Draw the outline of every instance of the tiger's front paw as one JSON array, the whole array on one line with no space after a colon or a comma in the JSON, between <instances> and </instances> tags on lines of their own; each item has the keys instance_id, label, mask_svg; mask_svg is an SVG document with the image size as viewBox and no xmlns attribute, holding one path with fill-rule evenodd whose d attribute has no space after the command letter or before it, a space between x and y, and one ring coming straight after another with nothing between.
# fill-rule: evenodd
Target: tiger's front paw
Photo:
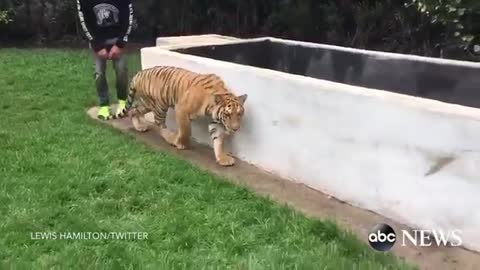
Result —
<instances>
[{"instance_id":1,"label":"tiger's front paw","mask_svg":"<svg viewBox=\"0 0 480 270\"><path fill-rule=\"evenodd\" d=\"M217 163L222 166L233 166L235 163L235 159L232 157L228 155L224 155L219 158L217 158Z\"/></svg>"},{"instance_id":2,"label":"tiger's front paw","mask_svg":"<svg viewBox=\"0 0 480 270\"><path fill-rule=\"evenodd\" d=\"M185 144L179 143L175 143L174 146L179 150L183 150L187 148Z\"/></svg>"},{"instance_id":3,"label":"tiger's front paw","mask_svg":"<svg viewBox=\"0 0 480 270\"><path fill-rule=\"evenodd\" d=\"M180 138L176 138L173 143L173 146L177 148L179 150L183 150L187 148L187 143L183 140Z\"/></svg>"}]
</instances>

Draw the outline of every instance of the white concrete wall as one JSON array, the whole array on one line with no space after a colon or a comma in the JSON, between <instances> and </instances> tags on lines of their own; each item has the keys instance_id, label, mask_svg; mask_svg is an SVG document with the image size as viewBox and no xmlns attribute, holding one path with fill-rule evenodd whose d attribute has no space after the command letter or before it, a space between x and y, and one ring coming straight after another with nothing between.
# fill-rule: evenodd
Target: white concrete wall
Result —
<instances>
[{"instance_id":1,"label":"white concrete wall","mask_svg":"<svg viewBox=\"0 0 480 270\"><path fill-rule=\"evenodd\" d=\"M480 251L480 110L387 92L357 87L273 71L171 52L157 47L142 49L142 68L158 65L173 65L204 73L214 72L223 78L236 94L248 93L244 127L231 141L229 148L240 159L289 179L300 182L356 206L368 209L407 225L429 229L462 229L465 247ZM195 121L193 128L193 136L198 142L211 145L205 121ZM435 174L424 176L443 157L451 157L455 160ZM169 125L174 122L170 114Z\"/></svg>"}]
</instances>

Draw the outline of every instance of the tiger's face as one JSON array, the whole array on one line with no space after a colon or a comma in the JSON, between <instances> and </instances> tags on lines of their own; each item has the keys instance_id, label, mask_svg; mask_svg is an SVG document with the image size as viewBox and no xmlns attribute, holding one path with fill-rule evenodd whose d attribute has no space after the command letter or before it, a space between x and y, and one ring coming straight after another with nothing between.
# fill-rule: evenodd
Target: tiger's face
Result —
<instances>
[{"instance_id":1,"label":"tiger's face","mask_svg":"<svg viewBox=\"0 0 480 270\"><path fill-rule=\"evenodd\" d=\"M232 95L228 94L222 95L215 95L215 101L218 106L218 110L217 117L220 122L224 125L227 134L232 134L240 129L242 125L244 113L244 104L247 98L246 94L239 96Z\"/></svg>"}]
</instances>

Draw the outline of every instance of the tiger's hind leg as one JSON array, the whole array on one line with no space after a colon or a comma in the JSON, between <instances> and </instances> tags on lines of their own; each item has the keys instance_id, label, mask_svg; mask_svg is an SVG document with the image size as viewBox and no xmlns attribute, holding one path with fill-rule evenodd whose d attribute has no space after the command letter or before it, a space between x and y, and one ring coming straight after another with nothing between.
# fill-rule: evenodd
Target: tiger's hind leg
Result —
<instances>
[{"instance_id":1,"label":"tiger's hind leg","mask_svg":"<svg viewBox=\"0 0 480 270\"><path fill-rule=\"evenodd\" d=\"M156 125L158 126L160 130L160 134L165 141L169 144L171 145L175 145L175 135L172 131L168 130L166 124L166 120L168 108L160 107L159 107L155 109L154 114L154 120Z\"/></svg>"},{"instance_id":2,"label":"tiger's hind leg","mask_svg":"<svg viewBox=\"0 0 480 270\"><path fill-rule=\"evenodd\" d=\"M191 121L189 116L188 113L179 106L178 108L177 106L175 113L176 115L177 133L175 136L174 142L173 144L177 149L182 150L187 148L190 142L191 130Z\"/></svg>"},{"instance_id":3,"label":"tiger's hind leg","mask_svg":"<svg viewBox=\"0 0 480 270\"><path fill-rule=\"evenodd\" d=\"M144 132L148 131L149 127L149 126L145 118L145 114L151 111L144 106L139 106L132 108L132 110L130 116L133 125L135 130L139 132Z\"/></svg>"}]
</instances>

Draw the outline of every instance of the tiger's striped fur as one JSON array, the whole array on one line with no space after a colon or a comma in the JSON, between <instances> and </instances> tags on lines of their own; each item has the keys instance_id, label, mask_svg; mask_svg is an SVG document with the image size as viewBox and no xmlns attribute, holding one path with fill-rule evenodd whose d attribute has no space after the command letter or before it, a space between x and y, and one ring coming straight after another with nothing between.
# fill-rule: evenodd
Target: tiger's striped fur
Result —
<instances>
[{"instance_id":1,"label":"tiger's striped fur","mask_svg":"<svg viewBox=\"0 0 480 270\"><path fill-rule=\"evenodd\" d=\"M242 126L244 111L244 104L247 98L246 94L237 96L228 90L223 80L216 75L196 73L182 68L170 66L158 66L140 71L132 79L128 96L125 113L118 117L123 117L128 113L136 130L142 132L147 131L149 126L145 123L144 114L153 112L156 125L160 128L160 134L169 144L173 145L178 149L185 149L189 143L191 134L191 120L204 116L211 117L212 123L207 127L214 145L214 150L217 163L224 166L234 165L234 159L223 151L223 143L225 135L232 135ZM175 108L176 123L178 128L176 135L166 128L166 116L169 108Z\"/></svg>"}]
</instances>

